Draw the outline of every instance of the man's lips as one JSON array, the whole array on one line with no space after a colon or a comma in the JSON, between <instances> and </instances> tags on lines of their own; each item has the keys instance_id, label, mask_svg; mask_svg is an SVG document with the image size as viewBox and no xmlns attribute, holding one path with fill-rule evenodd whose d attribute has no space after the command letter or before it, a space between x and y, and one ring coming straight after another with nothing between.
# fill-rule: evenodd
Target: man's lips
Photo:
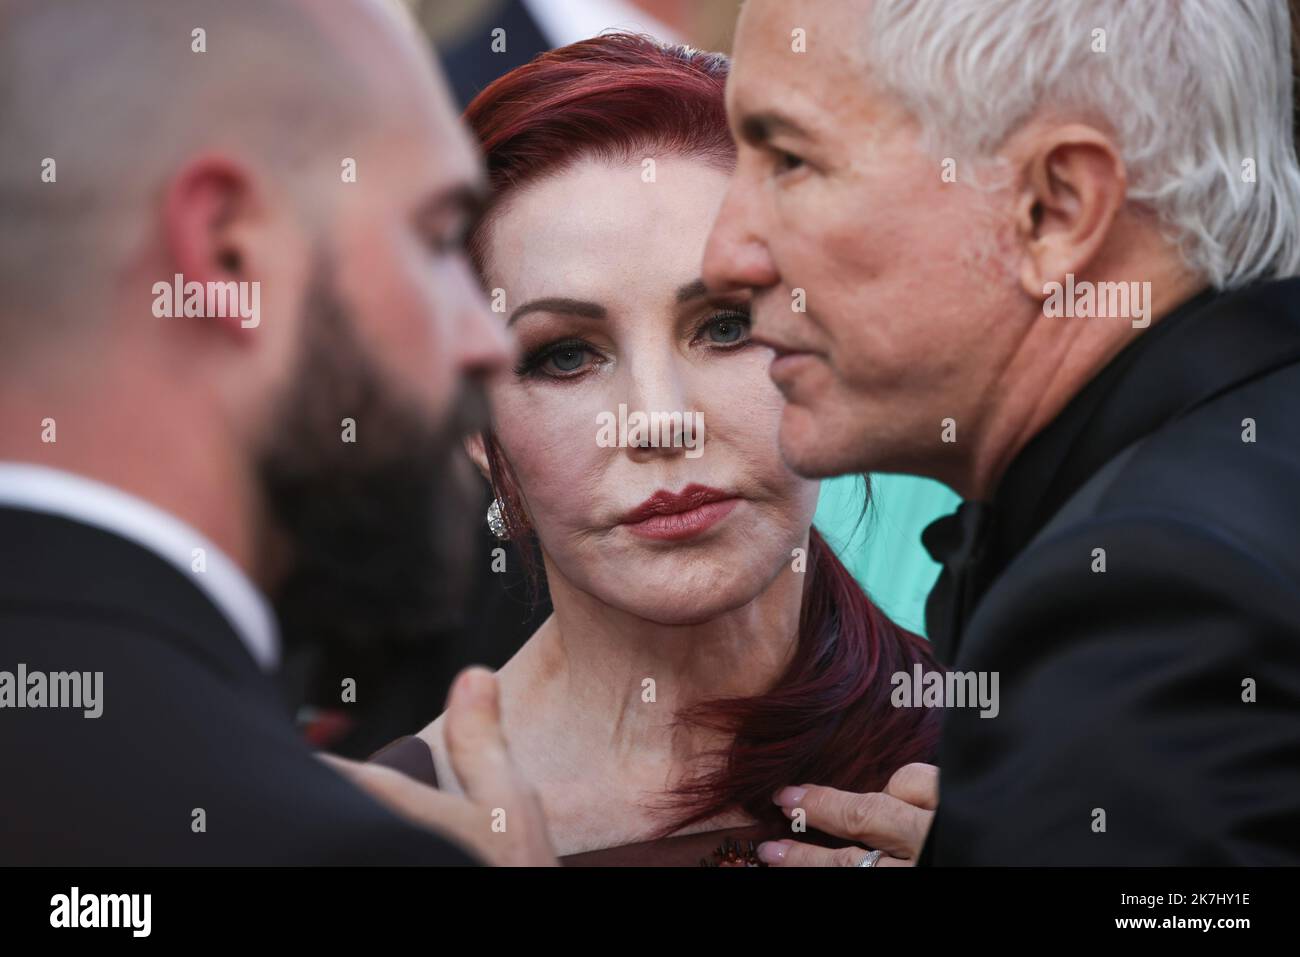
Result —
<instances>
[{"instance_id":1,"label":"man's lips","mask_svg":"<svg viewBox=\"0 0 1300 957\"><path fill-rule=\"evenodd\" d=\"M678 494L660 490L625 515L620 523L630 531L643 537L671 540L688 538L701 533L726 517L741 500L735 494L692 483Z\"/></svg>"},{"instance_id":2,"label":"man's lips","mask_svg":"<svg viewBox=\"0 0 1300 957\"><path fill-rule=\"evenodd\" d=\"M768 367L768 375L772 382L790 402L794 383L801 370L816 362L819 357L815 353L803 351L783 351L774 355Z\"/></svg>"}]
</instances>

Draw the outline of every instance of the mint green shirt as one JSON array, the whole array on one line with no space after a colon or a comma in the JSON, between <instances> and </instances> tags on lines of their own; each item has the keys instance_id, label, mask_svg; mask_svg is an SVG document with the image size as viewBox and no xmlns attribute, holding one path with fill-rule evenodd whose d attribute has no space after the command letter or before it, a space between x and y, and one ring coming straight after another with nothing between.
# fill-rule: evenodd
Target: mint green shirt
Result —
<instances>
[{"instance_id":1,"label":"mint green shirt","mask_svg":"<svg viewBox=\"0 0 1300 957\"><path fill-rule=\"evenodd\" d=\"M845 476L823 481L814 524L874 602L899 625L924 636L924 602L941 569L929 556L919 539L922 531L931 522L954 511L962 499L940 482L913 476L880 474L871 476L872 493L870 507L861 519L864 493L862 476Z\"/></svg>"}]
</instances>

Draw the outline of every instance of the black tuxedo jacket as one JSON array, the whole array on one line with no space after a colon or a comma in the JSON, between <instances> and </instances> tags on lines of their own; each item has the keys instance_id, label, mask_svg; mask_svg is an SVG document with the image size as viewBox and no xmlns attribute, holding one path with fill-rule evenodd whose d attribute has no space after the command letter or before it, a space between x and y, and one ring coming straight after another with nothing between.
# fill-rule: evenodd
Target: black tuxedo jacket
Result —
<instances>
[{"instance_id":1,"label":"black tuxedo jacket","mask_svg":"<svg viewBox=\"0 0 1300 957\"><path fill-rule=\"evenodd\" d=\"M927 610L928 626L941 659L959 670L999 674L1000 714L982 719L976 709L947 709L940 749L941 802L922 861L937 864L1056 864L1199 865L1300 863L1300 285L1296 278L1217 297L1205 292L1155 324L1115 359L1012 463L991 505L971 502L926 530L925 543L945 567Z\"/></svg>"},{"instance_id":2,"label":"black tuxedo jacket","mask_svg":"<svg viewBox=\"0 0 1300 957\"><path fill-rule=\"evenodd\" d=\"M81 865L372 864L473 863L463 852L428 832L406 825L317 760L298 737L272 680L259 668L225 618L186 575L145 549L114 535L62 518L0 506L0 670L102 672L102 715L87 719L79 709L0 708L0 864Z\"/></svg>"}]
</instances>

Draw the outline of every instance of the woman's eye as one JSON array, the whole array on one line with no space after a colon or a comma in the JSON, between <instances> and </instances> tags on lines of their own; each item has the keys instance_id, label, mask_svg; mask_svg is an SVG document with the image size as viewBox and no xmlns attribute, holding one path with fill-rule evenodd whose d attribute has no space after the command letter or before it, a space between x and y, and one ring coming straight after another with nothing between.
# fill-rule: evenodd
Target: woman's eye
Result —
<instances>
[{"instance_id":1,"label":"woman's eye","mask_svg":"<svg viewBox=\"0 0 1300 957\"><path fill-rule=\"evenodd\" d=\"M576 377L584 372L598 356L592 348L580 342L563 342L540 348L526 355L514 371L521 377L528 376L537 376L555 379Z\"/></svg>"},{"instance_id":2,"label":"woman's eye","mask_svg":"<svg viewBox=\"0 0 1300 957\"><path fill-rule=\"evenodd\" d=\"M587 354L587 350L579 347L565 347L552 352L547 358L545 364L549 364L554 371L565 374L574 372L582 367L584 358Z\"/></svg>"},{"instance_id":3,"label":"woman's eye","mask_svg":"<svg viewBox=\"0 0 1300 957\"><path fill-rule=\"evenodd\" d=\"M739 313L729 314L718 315L710 320L706 327L705 332L708 341L715 344L728 345L736 343L748 338L750 322L749 317Z\"/></svg>"}]
</instances>

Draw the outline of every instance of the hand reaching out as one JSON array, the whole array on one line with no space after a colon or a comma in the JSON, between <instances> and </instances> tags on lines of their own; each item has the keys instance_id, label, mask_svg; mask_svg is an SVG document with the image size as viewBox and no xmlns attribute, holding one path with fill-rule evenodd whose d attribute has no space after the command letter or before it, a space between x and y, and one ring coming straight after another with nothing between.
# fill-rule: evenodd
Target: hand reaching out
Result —
<instances>
[{"instance_id":1,"label":"hand reaching out","mask_svg":"<svg viewBox=\"0 0 1300 957\"><path fill-rule=\"evenodd\" d=\"M774 800L792 820L797 808L804 811L808 827L854 841L858 845L834 849L799 842L793 839L765 842L758 849L760 859L773 866L864 866L870 852L878 849L881 853L873 866L912 866L919 855L938 804L938 768L930 764L914 763L900 768L892 777L882 792L854 793L821 786L787 787L774 796Z\"/></svg>"},{"instance_id":2,"label":"hand reaching out","mask_svg":"<svg viewBox=\"0 0 1300 957\"><path fill-rule=\"evenodd\" d=\"M391 768L322 755L322 759L390 809L415 824L437 832L466 847L488 864L502 866L547 866L556 864L539 797L514 766L501 728L497 678L484 668L470 668L462 672L452 686L444 721L448 756L464 791L464 797L437 790Z\"/></svg>"}]
</instances>

